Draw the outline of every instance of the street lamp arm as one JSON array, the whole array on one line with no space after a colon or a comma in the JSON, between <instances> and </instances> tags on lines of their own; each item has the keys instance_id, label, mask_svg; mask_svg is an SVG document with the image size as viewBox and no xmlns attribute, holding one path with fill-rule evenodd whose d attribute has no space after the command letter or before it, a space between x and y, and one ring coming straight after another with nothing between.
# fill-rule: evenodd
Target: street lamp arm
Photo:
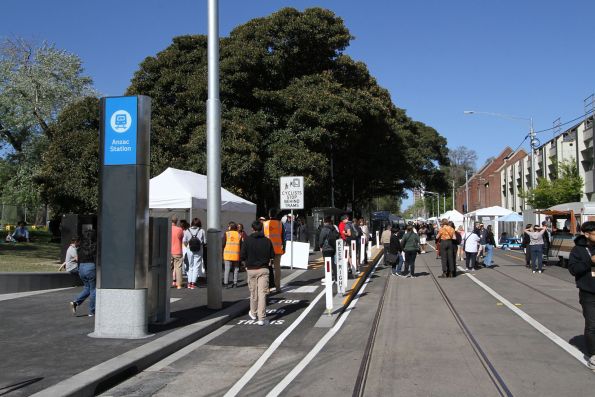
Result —
<instances>
[{"instance_id":1,"label":"street lamp arm","mask_svg":"<svg viewBox=\"0 0 595 397\"><path fill-rule=\"evenodd\" d=\"M477 114L495 116L495 117L499 117L507 119L518 120L530 121L533 119L531 118L530 118L518 116L506 114L493 112L475 111L471 110L467 110L463 112L463 113L467 115Z\"/></svg>"}]
</instances>

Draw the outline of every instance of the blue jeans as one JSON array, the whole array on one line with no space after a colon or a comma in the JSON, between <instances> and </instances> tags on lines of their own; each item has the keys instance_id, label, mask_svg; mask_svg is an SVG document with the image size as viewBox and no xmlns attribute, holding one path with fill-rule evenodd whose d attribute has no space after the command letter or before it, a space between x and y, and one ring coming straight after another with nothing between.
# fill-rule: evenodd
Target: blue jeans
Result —
<instances>
[{"instance_id":1,"label":"blue jeans","mask_svg":"<svg viewBox=\"0 0 595 397\"><path fill-rule=\"evenodd\" d=\"M83 282L84 288L74 302L79 306L84 302L86 298L90 296L89 309L89 314L94 314L95 312L96 283L96 268L94 263L79 263L79 276Z\"/></svg>"},{"instance_id":2,"label":"blue jeans","mask_svg":"<svg viewBox=\"0 0 595 397\"><path fill-rule=\"evenodd\" d=\"M494 246L490 244L486 244L485 248L486 254L484 260L484 265L487 267L491 267L492 263L493 250Z\"/></svg>"},{"instance_id":3,"label":"blue jeans","mask_svg":"<svg viewBox=\"0 0 595 397\"><path fill-rule=\"evenodd\" d=\"M530 245L531 260L532 268L533 271L539 270L540 271L542 270L543 262L543 244L538 244L534 245Z\"/></svg>"},{"instance_id":4,"label":"blue jeans","mask_svg":"<svg viewBox=\"0 0 595 397\"><path fill-rule=\"evenodd\" d=\"M397 255L397 259L396 264L395 273L401 273L402 271L404 259L403 258L402 252L399 252Z\"/></svg>"}]
</instances>

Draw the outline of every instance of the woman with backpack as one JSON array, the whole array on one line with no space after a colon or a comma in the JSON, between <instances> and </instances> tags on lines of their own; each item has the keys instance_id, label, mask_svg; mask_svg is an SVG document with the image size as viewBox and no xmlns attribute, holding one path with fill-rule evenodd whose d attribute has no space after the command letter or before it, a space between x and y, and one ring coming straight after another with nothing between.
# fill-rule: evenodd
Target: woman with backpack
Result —
<instances>
[{"instance_id":1,"label":"woman with backpack","mask_svg":"<svg viewBox=\"0 0 595 397\"><path fill-rule=\"evenodd\" d=\"M405 253L405 269L404 274L410 273L406 276L413 279L415 276L414 269L415 271L415 262L416 258L419 248L419 236L413 230L413 226L409 224L406 229L406 231L402 239L402 248Z\"/></svg>"},{"instance_id":2,"label":"woman with backpack","mask_svg":"<svg viewBox=\"0 0 595 397\"><path fill-rule=\"evenodd\" d=\"M188 289L194 289L201 286L196 284L198 277L205 277L204 263L203 258L203 245L205 242L205 237L204 230L201 228L202 224L199 218L194 218L189 229L184 232L183 243L188 249L187 253L189 262L188 277Z\"/></svg>"}]
</instances>

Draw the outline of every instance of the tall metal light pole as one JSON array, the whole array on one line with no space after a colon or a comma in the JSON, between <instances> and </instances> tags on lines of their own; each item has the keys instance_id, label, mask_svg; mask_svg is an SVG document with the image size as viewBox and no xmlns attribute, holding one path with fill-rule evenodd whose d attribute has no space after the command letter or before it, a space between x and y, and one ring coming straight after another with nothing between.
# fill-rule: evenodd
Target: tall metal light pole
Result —
<instances>
[{"instance_id":1,"label":"tall metal light pole","mask_svg":"<svg viewBox=\"0 0 595 397\"><path fill-rule=\"evenodd\" d=\"M538 143L534 129L533 124L533 117L522 117L499 113L491 112L475 111L470 110L462 112L467 115L477 114L493 116L513 120L524 120L530 122L530 128L528 136L530 144L531 152L531 171L530 175L531 179L531 189L535 189L536 185L535 153Z\"/></svg>"},{"instance_id":2,"label":"tall metal light pole","mask_svg":"<svg viewBox=\"0 0 595 397\"><path fill-rule=\"evenodd\" d=\"M207 246L209 250L207 257L207 269L209 276L207 280L207 306L211 309L222 309L221 263L222 255L220 232L221 195L221 133L219 87L219 41L218 0L208 0L208 89L207 112Z\"/></svg>"}]
</instances>

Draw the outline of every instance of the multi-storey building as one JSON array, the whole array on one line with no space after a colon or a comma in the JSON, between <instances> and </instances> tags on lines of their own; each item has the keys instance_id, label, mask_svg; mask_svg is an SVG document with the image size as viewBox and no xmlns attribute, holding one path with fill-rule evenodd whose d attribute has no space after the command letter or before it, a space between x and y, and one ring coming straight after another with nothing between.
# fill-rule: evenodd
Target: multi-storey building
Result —
<instances>
[{"instance_id":1,"label":"multi-storey building","mask_svg":"<svg viewBox=\"0 0 595 397\"><path fill-rule=\"evenodd\" d=\"M507 147L500 155L486 165L469 179L469 208L467 212L495 205L501 206L517 212L521 212L528 207L521 196L522 192L531 189L531 157L522 149L513 153L511 149ZM595 148L593 144L593 117L592 115L544 143L535 150L535 164L536 180L543 178L550 180L557 178L557 164L564 162L575 163L584 183L581 202L595 201L595 177L594 168ZM464 209L466 187L462 186L458 190L456 196L456 209ZM494 186L498 186L498 191L494 190ZM483 191L484 199L480 196Z\"/></svg>"}]
</instances>

